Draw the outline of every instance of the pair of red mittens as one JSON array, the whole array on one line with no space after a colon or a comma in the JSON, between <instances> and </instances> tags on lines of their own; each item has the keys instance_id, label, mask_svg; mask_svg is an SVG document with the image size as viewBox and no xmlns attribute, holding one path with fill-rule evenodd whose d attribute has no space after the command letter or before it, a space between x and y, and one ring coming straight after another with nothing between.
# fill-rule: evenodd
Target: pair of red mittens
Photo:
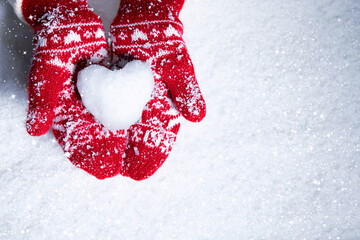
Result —
<instances>
[{"instance_id":1,"label":"pair of red mittens","mask_svg":"<svg viewBox=\"0 0 360 240\"><path fill-rule=\"evenodd\" d=\"M29 77L29 108L26 126L28 133L34 136L44 135L53 124L53 133L67 156L73 164L100 179L114 176L119 174L139 180L149 177L161 166L168 156L175 141L180 126L179 119L180 113L187 119L194 122L200 121L206 115L206 106L196 80L192 63L182 37L183 27L178 17L184 1L180 0L161 1L153 0L122 0L118 13L111 26L111 55L120 58L148 61L151 65L154 75L155 87L151 97L144 109L140 120L135 123L127 130L110 131L94 119L84 106L76 87L77 74L79 70L88 64L102 64L108 57L108 47L100 18L94 14L85 0L16 0L16 12L35 30L33 59Z\"/></svg>"}]
</instances>

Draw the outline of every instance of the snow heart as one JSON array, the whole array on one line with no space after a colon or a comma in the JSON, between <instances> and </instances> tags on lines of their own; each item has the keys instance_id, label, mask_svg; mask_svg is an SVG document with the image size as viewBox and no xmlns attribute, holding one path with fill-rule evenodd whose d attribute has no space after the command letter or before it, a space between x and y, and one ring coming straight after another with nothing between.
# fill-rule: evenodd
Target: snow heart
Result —
<instances>
[{"instance_id":1,"label":"snow heart","mask_svg":"<svg viewBox=\"0 0 360 240\"><path fill-rule=\"evenodd\" d=\"M154 88L154 81L152 72L148 64L140 61L132 61L127 64L120 70L112 71L105 67L98 65L91 65L78 73L77 87L81 96L83 103L89 112L93 114L96 120L111 130L126 129L140 119L142 111L149 99Z\"/></svg>"}]
</instances>

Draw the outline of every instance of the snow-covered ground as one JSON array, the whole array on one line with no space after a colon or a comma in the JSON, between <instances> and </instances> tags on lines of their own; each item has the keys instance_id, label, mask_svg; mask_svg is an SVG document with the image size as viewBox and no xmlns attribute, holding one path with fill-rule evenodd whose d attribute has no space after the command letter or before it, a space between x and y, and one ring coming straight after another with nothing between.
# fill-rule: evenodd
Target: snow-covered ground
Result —
<instances>
[{"instance_id":1,"label":"snow-covered ground","mask_svg":"<svg viewBox=\"0 0 360 240\"><path fill-rule=\"evenodd\" d=\"M207 102L208 112L202 123L194 124L184 121L174 148L168 159L155 175L145 181L137 182L120 176L101 181L74 167L66 158L51 133L38 138L28 136L24 126L27 104L26 82L31 56L32 31L18 20L7 1L0 1L0 239L360 239L360 0L225 0L221 1L199 0L187 0L181 15L185 28L184 37L192 57L199 82ZM104 1L95 5L98 11L110 15L118 8L115 0L109 1L105 7Z\"/></svg>"}]
</instances>

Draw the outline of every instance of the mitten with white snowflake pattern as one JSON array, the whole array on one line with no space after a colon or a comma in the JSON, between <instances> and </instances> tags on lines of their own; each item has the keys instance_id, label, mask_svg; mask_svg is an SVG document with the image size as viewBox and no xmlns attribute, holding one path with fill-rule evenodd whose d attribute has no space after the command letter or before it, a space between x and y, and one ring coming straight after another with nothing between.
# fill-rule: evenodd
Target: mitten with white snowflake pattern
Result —
<instances>
[{"instance_id":1,"label":"mitten with white snowflake pattern","mask_svg":"<svg viewBox=\"0 0 360 240\"><path fill-rule=\"evenodd\" d=\"M83 61L101 62L107 55L107 44L102 24L100 18L93 13L85 0L16 0L15 5L16 11L20 18L26 21L34 30L34 49L31 69L30 69L28 89L29 97L29 107L26 126L29 135L38 136L47 132L52 124L59 95L65 81L72 77L77 64Z\"/></svg>"},{"instance_id":2,"label":"mitten with white snowflake pattern","mask_svg":"<svg viewBox=\"0 0 360 240\"><path fill-rule=\"evenodd\" d=\"M147 178L155 173L167 158L175 141L180 126L178 110L186 119L195 122L201 121L206 113L206 106L196 79L193 66L184 42L182 38L183 27L178 17L184 1L180 0L159 1L155 0L122 0L118 13L111 26L111 41L112 53L119 58L136 59L150 62L154 74L156 89L152 98L148 103L143 113L141 120L128 129L128 140L123 161L122 174L137 180L141 180Z\"/></svg>"},{"instance_id":3,"label":"mitten with white snowflake pattern","mask_svg":"<svg viewBox=\"0 0 360 240\"><path fill-rule=\"evenodd\" d=\"M179 112L187 119L194 122L199 122L206 116L206 105L199 88L195 75L194 68L184 41L182 37L183 31L183 26L178 17L183 5L184 0L121 0L118 13L111 26L111 46L114 53L120 57L129 55L133 58L150 62L154 72L160 76L170 90L171 96Z\"/></svg>"},{"instance_id":4,"label":"mitten with white snowflake pattern","mask_svg":"<svg viewBox=\"0 0 360 240\"><path fill-rule=\"evenodd\" d=\"M55 137L64 150L65 154L73 164L100 179L114 176L120 173L122 162L122 156L125 150L126 136L126 131L122 130L114 132L109 131L94 119L93 115L88 112L82 103L81 98L76 87L76 80L78 71L87 65L93 63L101 64L108 56L107 44L102 23L99 17L94 14L85 0L16 0L13 5L18 16L29 24L34 30L34 49L31 69L30 69L28 90L29 94L29 109L26 127L29 134L36 136L46 133L52 124Z\"/></svg>"}]
</instances>

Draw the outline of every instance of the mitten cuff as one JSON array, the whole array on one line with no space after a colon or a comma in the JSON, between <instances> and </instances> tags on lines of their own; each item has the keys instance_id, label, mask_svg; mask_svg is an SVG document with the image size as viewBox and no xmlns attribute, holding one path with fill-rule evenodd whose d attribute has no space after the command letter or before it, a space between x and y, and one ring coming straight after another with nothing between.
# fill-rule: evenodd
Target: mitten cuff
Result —
<instances>
[{"instance_id":1,"label":"mitten cuff","mask_svg":"<svg viewBox=\"0 0 360 240\"><path fill-rule=\"evenodd\" d=\"M153 0L121 0L119 10L117 16L117 22L126 23L131 23L145 21L152 21L167 20L178 21L178 18L180 11L182 8L185 0L167 0L163 1Z\"/></svg>"},{"instance_id":2,"label":"mitten cuff","mask_svg":"<svg viewBox=\"0 0 360 240\"><path fill-rule=\"evenodd\" d=\"M50 14L55 14L66 15L66 19L70 20L76 18L80 18L79 21L87 21L89 17L89 13L88 13L90 9L88 3L87 5L87 0L10 0L16 3L13 4L16 13L18 17L26 22L35 29L38 27L41 27L41 21L44 16L48 15L48 20L50 20L52 15ZM90 18L93 18L93 14L91 14ZM81 16L86 19L81 19L80 15Z\"/></svg>"},{"instance_id":3,"label":"mitten cuff","mask_svg":"<svg viewBox=\"0 0 360 240\"><path fill-rule=\"evenodd\" d=\"M60 1L58 0L8 0L13 7L16 14L19 18L19 19L28 24L30 25L34 24L32 20L36 18L37 16L41 16L44 12L45 6L47 5L51 5L55 4Z\"/></svg>"}]
</instances>

